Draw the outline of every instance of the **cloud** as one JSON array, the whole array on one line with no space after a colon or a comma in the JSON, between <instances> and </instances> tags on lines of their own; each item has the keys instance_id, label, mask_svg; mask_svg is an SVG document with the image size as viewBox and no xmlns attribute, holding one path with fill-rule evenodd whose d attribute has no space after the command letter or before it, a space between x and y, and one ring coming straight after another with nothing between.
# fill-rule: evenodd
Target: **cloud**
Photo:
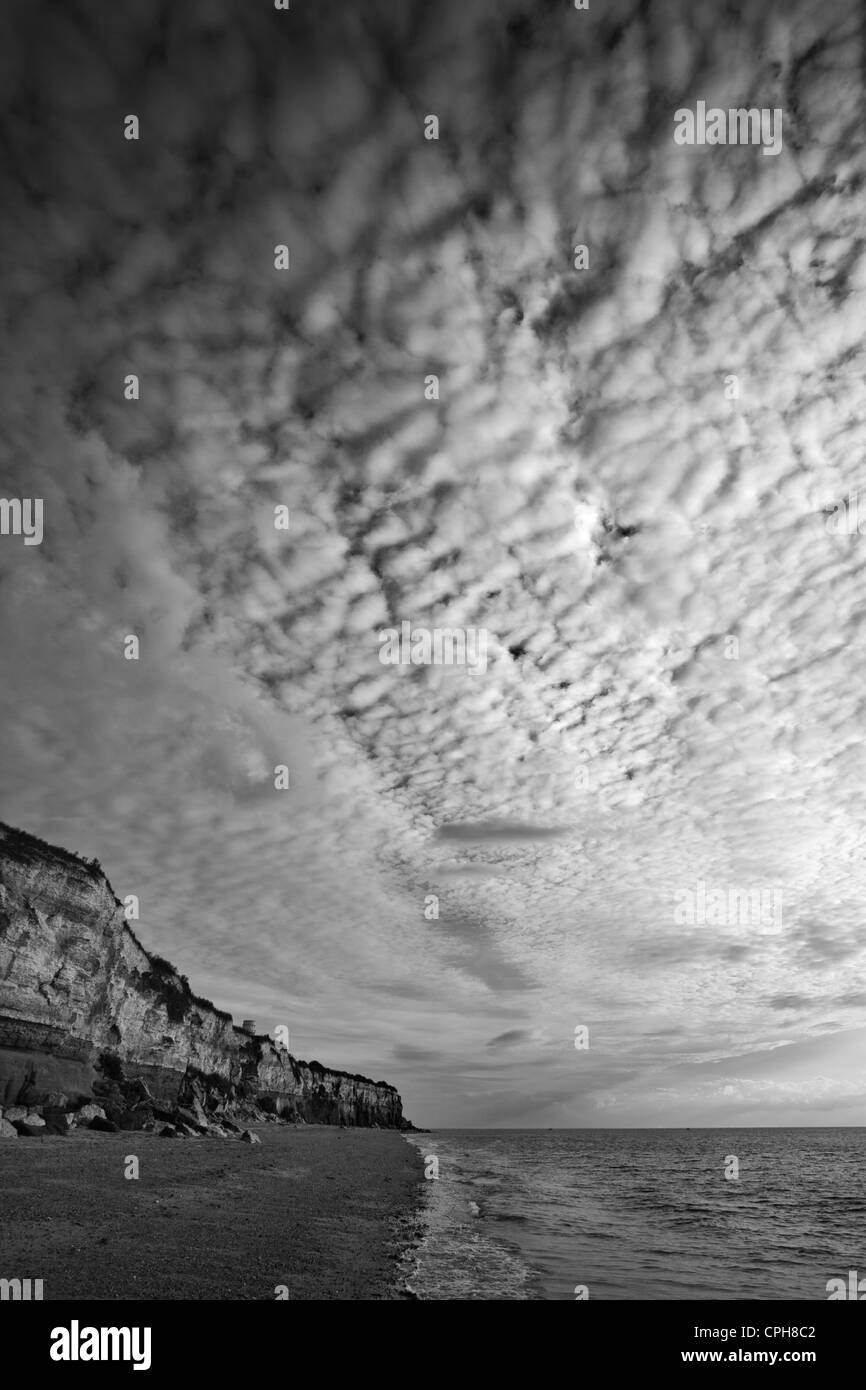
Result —
<instances>
[{"instance_id":1,"label":"cloud","mask_svg":"<svg viewBox=\"0 0 866 1390\"><path fill-rule=\"evenodd\" d=\"M398 1044L392 1050L394 1059L399 1062L418 1063L431 1063L441 1060L441 1055L434 1050L406 1044Z\"/></svg>"},{"instance_id":2,"label":"cloud","mask_svg":"<svg viewBox=\"0 0 866 1390\"><path fill-rule=\"evenodd\" d=\"M498 1048L509 1047L528 1042L530 1041L533 1035L529 1030L523 1029L514 1029L505 1032L491 1039L487 1044L487 1048Z\"/></svg>"},{"instance_id":3,"label":"cloud","mask_svg":"<svg viewBox=\"0 0 866 1390\"><path fill-rule=\"evenodd\" d=\"M469 843L498 842L533 843L561 837L569 832L564 828L537 826L506 820L491 820L474 822L453 822L440 827L436 837L443 840L456 840Z\"/></svg>"},{"instance_id":4,"label":"cloud","mask_svg":"<svg viewBox=\"0 0 866 1390\"><path fill-rule=\"evenodd\" d=\"M467 862L437 866L435 873L436 879L451 878L470 882L474 880L507 877L508 873L495 865L472 862Z\"/></svg>"}]
</instances>

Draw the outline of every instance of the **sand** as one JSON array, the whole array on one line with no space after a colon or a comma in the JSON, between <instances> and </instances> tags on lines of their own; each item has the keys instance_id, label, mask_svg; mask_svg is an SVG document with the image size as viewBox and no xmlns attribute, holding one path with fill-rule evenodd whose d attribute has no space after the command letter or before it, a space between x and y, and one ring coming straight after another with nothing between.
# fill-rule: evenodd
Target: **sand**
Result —
<instances>
[{"instance_id":1,"label":"sand","mask_svg":"<svg viewBox=\"0 0 866 1390\"><path fill-rule=\"evenodd\" d=\"M276 1285L287 1285L289 1299L384 1299L400 1297L397 1260L412 1231L424 1165L416 1149L395 1132L310 1126L298 1128L266 1125L259 1127L261 1146L213 1138L173 1140L147 1134L74 1132L68 1136L0 1141L0 1277L43 1278L45 1299L185 1299L274 1300ZM123 1177L128 1154L139 1157L139 1180Z\"/></svg>"}]
</instances>

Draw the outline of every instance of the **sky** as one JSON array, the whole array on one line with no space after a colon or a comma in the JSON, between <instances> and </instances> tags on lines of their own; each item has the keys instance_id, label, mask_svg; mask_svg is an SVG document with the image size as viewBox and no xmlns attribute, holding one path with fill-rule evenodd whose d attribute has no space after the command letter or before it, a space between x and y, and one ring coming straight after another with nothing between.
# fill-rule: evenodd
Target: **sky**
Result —
<instances>
[{"instance_id":1,"label":"sky","mask_svg":"<svg viewBox=\"0 0 866 1390\"><path fill-rule=\"evenodd\" d=\"M288 12L237 3L4 6L0 63L4 93L0 497L44 499L42 544L0 535L0 819L100 860L117 894L139 896L138 938L188 975L194 989L264 1030L287 1025L294 1054L393 1082L415 1124L437 1127L866 1124L865 550L853 501L866 489L866 269L861 20L854 0L743 5L514 3L294 4ZM782 110L783 149L676 144L674 113L697 104ZM383 664L380 633L414 627L483 630L488 654L482 667ZM123 398L127 374L139 377L139 400ZM126 115L139 116L139 139L124 139Z\"/></svg>"}]
</instances>

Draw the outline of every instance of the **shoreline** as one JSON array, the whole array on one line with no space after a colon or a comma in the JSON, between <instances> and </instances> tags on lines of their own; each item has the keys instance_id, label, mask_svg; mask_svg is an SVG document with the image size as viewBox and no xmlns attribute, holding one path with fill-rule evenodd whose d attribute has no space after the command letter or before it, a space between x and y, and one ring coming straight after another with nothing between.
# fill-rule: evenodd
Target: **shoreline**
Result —
<instances>
[{"instance_id":1,"label":"shoreline","mask_svg":"<svg viewBox=\"0 0 866 1390\"><path fill-rule=\"evenodd\" d=\"M417 1149L397 1131L308 1125L303 1127L259 1126L261 1145L249 1146L212 1138L172 1141L153 1134L74 1132L66 1137L24 1138L0 1144L0 1226L1 1278L42 1278L45 1300L343 1300L387 1300L411 1297L399 1282L422 1203L423 1162ZM125 1178L131 1156L138 1159L139 1178Z\"/></svg>"}]
</instances>

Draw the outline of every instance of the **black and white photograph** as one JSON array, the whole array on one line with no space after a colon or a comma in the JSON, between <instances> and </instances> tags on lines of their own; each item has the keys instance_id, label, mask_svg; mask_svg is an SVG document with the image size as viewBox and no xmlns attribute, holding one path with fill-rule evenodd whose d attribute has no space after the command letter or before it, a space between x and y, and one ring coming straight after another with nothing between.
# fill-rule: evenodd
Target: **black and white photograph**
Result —
<instances>
[{"instance_id":1,"label":"black and white photograph","mask_svg":"<svg viewBox=\"0 0 866 1390\"><path fill-rule=\"evenodd\" d=\"M615 1337L681 1304L673 1361L822 1362L809 1305L866 1299L866 11L850 0L1 0L0 37L0 1329L27 1304L52 1304L31 1365L55 1376L70 1362L118 1360L159 1374L158 1305L222 1302L571 1302L570 1336L591 1336L606 1303L618 1305ZM298 1334L288 1310L267 1324Z\"/></svg>"}]
</instances>

